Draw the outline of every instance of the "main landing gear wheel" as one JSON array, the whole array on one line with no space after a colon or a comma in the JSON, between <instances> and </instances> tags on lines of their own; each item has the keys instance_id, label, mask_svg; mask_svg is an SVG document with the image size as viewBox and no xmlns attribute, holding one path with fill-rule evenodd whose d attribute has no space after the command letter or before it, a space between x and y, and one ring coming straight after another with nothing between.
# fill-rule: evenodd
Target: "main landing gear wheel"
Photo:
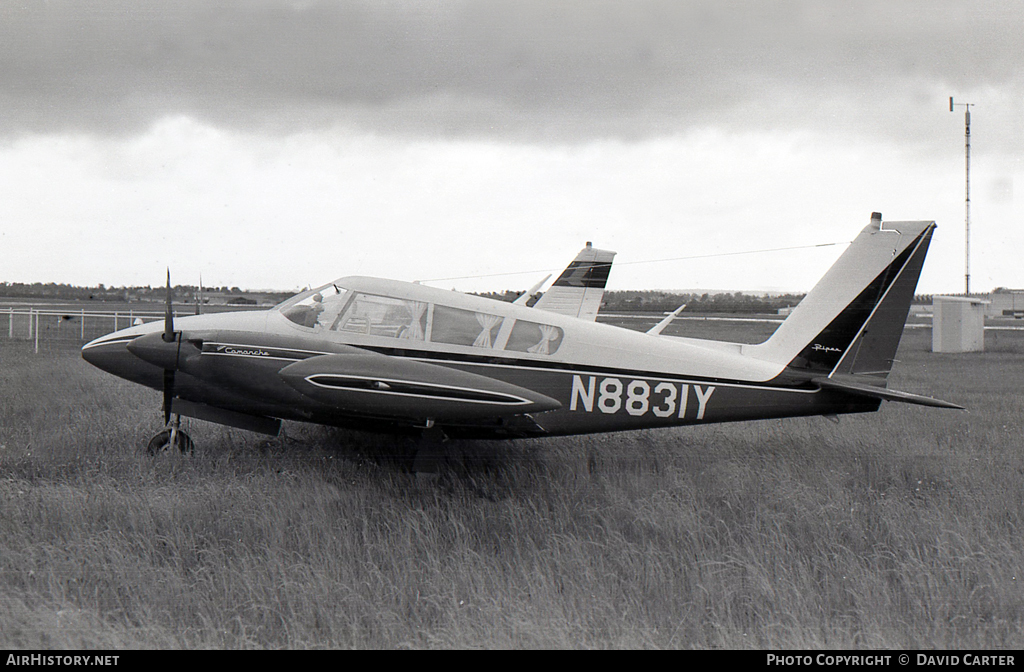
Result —
<instances>
[{"instance_id":1,"label":"main landing gear wheel","mask_svg":"<svg viewBox=\"0 0 1024 672\"><path fill-rule=\"evenodd\" d=\"M437 482L445 455L444 443L449 440L442 430L431 423L430 427L424 430L416 442L416 449L412 467L412 471L416 476L418 483Z\"/></svg>"},{"instance_id":2,"label":"main landing gear wheel","mask_svg":"<svg viewBox=\"0 0 1024 672\"><path fill-rule=\"evenodd\" d=\"M152 438L147 447L147 452L151 455L156 455L164 452L172 448L172 444L183 454L193 454L195 447L194 441L183 431L169 428L164 430Z\"/></svg>"}]
</instances>

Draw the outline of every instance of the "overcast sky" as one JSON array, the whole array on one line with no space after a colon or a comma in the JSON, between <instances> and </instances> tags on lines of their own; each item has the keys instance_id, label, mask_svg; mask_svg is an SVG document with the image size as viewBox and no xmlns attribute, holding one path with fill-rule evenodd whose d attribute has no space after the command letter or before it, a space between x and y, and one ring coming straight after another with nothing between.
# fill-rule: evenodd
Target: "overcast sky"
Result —
<instances>
[{"instance_id":1,"label":"overcast sky","mask_svg":"<svg viewBox=\"0 0 1024 672\"><path fill-rule=\"evenodd\" d=\"M0 3L0 281L159 286L168 265L176 283L291 289L356 274L423 280L464 290L525 288L566 264L586 241L619 253L608 285L614 289L671 288L809 290L843 247L878 210L889 220L934 219L939 225L919 291L964 291L964 114L949 112L948 99L976 104L972 109L971 289L1024 288L1024 207L1024 2L822 2L622 1L329 2L276 0L127 2L38 1Z\"/></svg>"}]
</instances>

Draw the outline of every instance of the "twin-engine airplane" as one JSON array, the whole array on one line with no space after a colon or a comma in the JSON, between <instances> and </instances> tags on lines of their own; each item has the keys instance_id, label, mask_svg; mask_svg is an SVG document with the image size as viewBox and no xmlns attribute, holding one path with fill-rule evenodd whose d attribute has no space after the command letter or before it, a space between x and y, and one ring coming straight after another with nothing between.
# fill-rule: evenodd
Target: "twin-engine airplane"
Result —
<instances>
[{"instance_id":1,"label":"twin-engine airplane","mask_svg":"<svg viewBox=\"0 0 1024 672\"><path fill-rule=\"evenodd\" d=\"M876 411L882 399L947 408L963 408L934 398L886 389L886 384L935 224L927 221L885 222L874 212L871 222L766 342L750 345L637 332L593 321L593 292L570 290L571 299L530 307L404 282L366 277L347 277L297 295L271 310L172 317L169 292L165 320L121 330L84 345L83 357L98 368L163 392L165 423L176 421L151 441L151 447L191 447L191 440L176 428L180 414L276 436L285 420L432 437L479 438L556 436L718 422ZM561 288L603 290L613 254L597 250L565 271Z\"/></svg>"}]
</instances>

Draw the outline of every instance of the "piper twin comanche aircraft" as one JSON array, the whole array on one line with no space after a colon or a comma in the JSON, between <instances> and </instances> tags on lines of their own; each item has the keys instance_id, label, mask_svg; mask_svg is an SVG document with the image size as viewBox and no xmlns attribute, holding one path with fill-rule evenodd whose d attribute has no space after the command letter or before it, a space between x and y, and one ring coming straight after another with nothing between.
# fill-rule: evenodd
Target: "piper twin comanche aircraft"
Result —
<instances>
[{"instance_id":1,"label":"piper twin comanche aircraft","mask_svg":"<svg viewBox=\"0 0 1024 672\"><path fill-rule=\"evenodd\" d=\"M883 399L952 409L962 406L885 387L935 225L928 221L885 222L874 212L870 223L766 342L750 345L638 332L593 321L593 301L583 311L584 293L556 310L547 310L404 282L367 277L346 277L301 293L270 310L172 317L169 292L165 320L118 331L84 345L83 358L107 372L163 392L165 428L149 446L191 448L191 440L176 428L183 415L276 436L285 420L418 436L426 444L449 438L507 438L557 436L719 422L877 411ZM612 253L605 253L565 276L569 285L603 290Z\"/></svg>"}]
</instances>

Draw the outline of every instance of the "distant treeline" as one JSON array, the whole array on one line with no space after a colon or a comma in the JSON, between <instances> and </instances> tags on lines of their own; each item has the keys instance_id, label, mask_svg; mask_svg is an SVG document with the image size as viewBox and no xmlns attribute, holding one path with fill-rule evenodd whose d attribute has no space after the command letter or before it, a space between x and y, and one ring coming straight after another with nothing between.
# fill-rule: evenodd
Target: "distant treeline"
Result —
<instances>
[{"instance_id":1,"label":"distant treeline","mask_svg":"<svg viewBox=\"0 0 1024 672\"><path fill-rule=\"evenodd\" d=\"M777 313L779 309L795 306L805 294L788 294L769 295L736 293L677 293L661 291L619 290L605 292L601 310L605 312L670 312L685 303L687 313ZM107 287L102 284L92 287L81 287L60 283L22 283L0 282L0 297L75 300L160 302L164 300L166 289L162 287ZM280 302L292 296L294 292L253 292L227 286L203 288L204 300L217 295L228 303L239 302L244 298L257 297L265 302ZM172 286L174 302L194 302L200 288L191 285ZM511 302L520 295L522 291L506 290L501 292L478 293L477 295L492 299ZM931 295L915 296L916 303L931 303Z\"/></svg>"},{"instance_id":2,"label":"distant treeline","mask_svg":"<svg viewBox=\"0 0 1024 672\"><path fill-rule=\"evenodd\" d=\"M24 283L0 282L0 297L73 300L159 302L165 300L166 288L146 286L142 287L108 287L103 284L91 287L83 287L59 283ZM293 295L293 292L249 292L236 287L205 287L201 290L206 301L212 296L244 298L248 296L258 296L265 300L281 301ZM198 286L184 285L172 286L172 297L175 302L183 302L194 301L199 292Z\"/></svg>"},{"instance_id":3,"label":"distant treeline","mask_svg":"<svg viewBox=\"0 0 1024 672\"><path fill-rule=\"evenodd\" d=\"M659 313L670 312L686 303L686 313L749 313L776 314L780 309L794 307L805 297L804 293L767 294L747 294L742 292L696 293L679 293L664 291L636 290L605 291L601 307L602 312L616 313L645 312ZM477 295L503 301L514 301L522 292L507 290L503 292L481 293ZM932 295L915 295L914 304L931 304ZM536 301L530 300L529 306Z\"/></svg>"},{"instance_id":4,"label":"distant treeline","mask_svg":"<svg viewBox=\"0 0 1024 672\"><path fill-rule=\"evenodd\" d=\"M794 306L803 298L804 294L758 295L746 294L741 292L731 293L677 293L662 291L619 290L605 292L601 308L602 312L669 312L686 303L686 312L707 313L776 313L781 308ZM477 295L503 301L514 301L522 292L507 290L503 292L481 293Z\"/></svg>"},{"instance_id":5,"label":"distant treeline","mask_svg":"<svg viewBox=\"0 0 1024 672\"><path fill-rule=\"evenodd\" d=\"M107 287L103 284L93 287L82 287L59 283L34 283L0 282L0 296L8 297L80 300L125 300L126 292L130 291L135 294L141 292L146 293L153 291L148 287L143 288Z\"/></svg>"},{"instance_id":6,"label":"distant treeline","mask_svg":"<svg viewBox=\"0 0 1024 672\"><path fill-rule=\"evenodd\" d=\"M778 309L795 306L803 298L804 294L759 295L747 294L741 292L729 293L676 293L661 291L606 291L601 311L612 312L669 312L686 303L686 312L707 313L777 313Z\"/></svg>"},{"instance_id":7,"label":"distant treeline","mask_svg":"<svg viewBox=\"0 0 1024 672\"><path fill-rule=\"evenodd\" d=\"M608 312L665 312L674 310L684 303L687 305L685 312L706 313L777 313L779 309L796 306L804 297L804 293L791 293L771 295L736 293L676 293L660 291L610 291L605 293L601 310ZM932 295L919 295L914 298L915 303L931 303Z\"/></svg>"}]
</instances>

